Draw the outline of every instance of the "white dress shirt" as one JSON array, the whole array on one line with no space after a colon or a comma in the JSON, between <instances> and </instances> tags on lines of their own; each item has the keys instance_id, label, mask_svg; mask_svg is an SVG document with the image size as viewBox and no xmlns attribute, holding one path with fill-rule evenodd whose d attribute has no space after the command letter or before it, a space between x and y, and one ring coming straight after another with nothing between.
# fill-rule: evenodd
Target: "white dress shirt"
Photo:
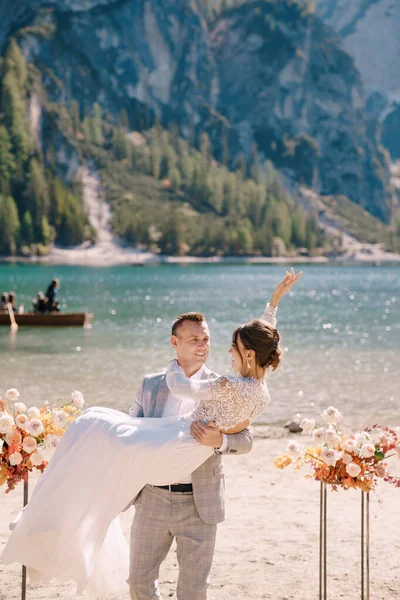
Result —
<instances>
[{"instance_id":1,"label":"white dress shirt","mask_svg":"<svg viewBox=\"0 0 400 600\"><path fill-rule=\"evenodd\" d=\"M184 401L177 398L169 391L162 417L180 417L193 411L195 407L195 400L187 397ZM191 376L191 379L200 380L202 377L204 366L202 366L198 371ZM227 438L225 434L223 434L223 442L219 452L224 451L228 446ZM175 483L191 483L192 481L191 475L190 475L178 482L172 482Z\"/></svg>"}]
</instances>

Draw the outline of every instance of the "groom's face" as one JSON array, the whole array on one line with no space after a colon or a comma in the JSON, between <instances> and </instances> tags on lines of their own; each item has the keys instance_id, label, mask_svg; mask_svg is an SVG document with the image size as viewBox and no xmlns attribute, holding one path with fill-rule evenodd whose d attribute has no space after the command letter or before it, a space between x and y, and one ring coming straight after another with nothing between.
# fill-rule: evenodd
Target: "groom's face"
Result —
<instances>
[{"instance_id":1,"label":"groom's face","mask_svg":"<svg viewBox=\"0 0 400 600\"><path fill-rule=\"evenodd\" d=\"M171 343L176 352L178 361L181 364L185 363L191 366L200 368L206 361L210 350L210 335L208 326L206 321L198 322L188 321L181 322L175 334L171 338Z\"/></svg>"}]
</instances>

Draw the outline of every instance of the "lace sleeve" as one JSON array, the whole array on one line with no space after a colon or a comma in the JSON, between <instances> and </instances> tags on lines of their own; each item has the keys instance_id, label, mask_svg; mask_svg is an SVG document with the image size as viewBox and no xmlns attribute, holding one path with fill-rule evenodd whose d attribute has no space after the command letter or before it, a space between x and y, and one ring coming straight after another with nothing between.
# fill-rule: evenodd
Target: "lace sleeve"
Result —
<instances>
[{"instance_id":1,"label":"lace sleeve","mask_svg":"<svg viewBox=\"0 0 400 600\"><path fill-rule=\"evenodd\" d=\"M264 312L261 318L261 320L265 321L266 322L274 328L276 328L276 319L277 307L273 307L268 303Z\"/></svg>"},{"instance_id":2,"label":"lace sleeve","mask_svg":"<svg viewBox=\"0 0 400 600\"><path fill-rule=\"evenodd\" d=\"M195 381L186 377L183 371L179 366L176 361L172 361L167 372L167 384L171 392L180 399L190 397L196 399L198 404L191 416L192 420L199 420L205 422L214 422L220 430L228 430L247 420L252 420L262 413L270 400L266 384L260 380L226 376L205 380Z\"/></svg>"}]
</instances>

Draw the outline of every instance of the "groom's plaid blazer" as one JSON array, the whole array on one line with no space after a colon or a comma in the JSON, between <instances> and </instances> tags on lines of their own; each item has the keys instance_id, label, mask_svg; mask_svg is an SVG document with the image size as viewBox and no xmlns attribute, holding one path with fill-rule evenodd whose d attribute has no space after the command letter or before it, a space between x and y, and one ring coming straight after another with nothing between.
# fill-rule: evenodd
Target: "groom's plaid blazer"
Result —
<instances>
[{"instance_id":1,"label":"groom's plaid blazer","mask_svg":"<svg viewBox=\"0 0 400 600\"><path fill-rule=\"evenodd\" d=\"M192 473L192 480L194 499L198 513L205 523L216 524L224 520L225 516L224 495L225 484L222 458L221 454L216 453ZM162 417L169 391L166 382L166 371L145 376L134 404L129 411L130 417L152 417L157 418ZM228 435L228 447L223 454L245 454L251 450L253 442L253 436L250 428L239 433ZM215 378L217 374L204 367L201 379Z\"/></svg>"}]
</instances>

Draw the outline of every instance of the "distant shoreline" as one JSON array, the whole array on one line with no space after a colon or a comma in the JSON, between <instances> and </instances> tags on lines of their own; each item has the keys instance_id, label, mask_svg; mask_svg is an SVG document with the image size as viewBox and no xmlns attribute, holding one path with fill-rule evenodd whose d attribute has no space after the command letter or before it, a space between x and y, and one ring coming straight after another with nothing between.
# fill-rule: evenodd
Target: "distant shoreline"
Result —
<instances>
[{"instance_id":1,"label":"distant shoreline","mask_svg":"<svg viewBox=\"0 0 400 600\"><path fill-rule=\"evenodd\" d=\"M134 248L113 248L113 251L95 245L90 247L80 247L68 249L53 248L48 256L21 257L9 256L0 258L0 264L30 264L80 266L92 267L131 266L155 266L165 264L179 264L183 265L198 264L317 264L344 265L369 265L378 266L382 264L400 264L400 254L384 252L376 246L368 253L361 251L346 254L336 257L320 256L316 257L300 256L289 257L243 256L214 256L206 257L184 256L171 256L154 254L149 252L142 252Z\"/></svg>"}]
</instances>

